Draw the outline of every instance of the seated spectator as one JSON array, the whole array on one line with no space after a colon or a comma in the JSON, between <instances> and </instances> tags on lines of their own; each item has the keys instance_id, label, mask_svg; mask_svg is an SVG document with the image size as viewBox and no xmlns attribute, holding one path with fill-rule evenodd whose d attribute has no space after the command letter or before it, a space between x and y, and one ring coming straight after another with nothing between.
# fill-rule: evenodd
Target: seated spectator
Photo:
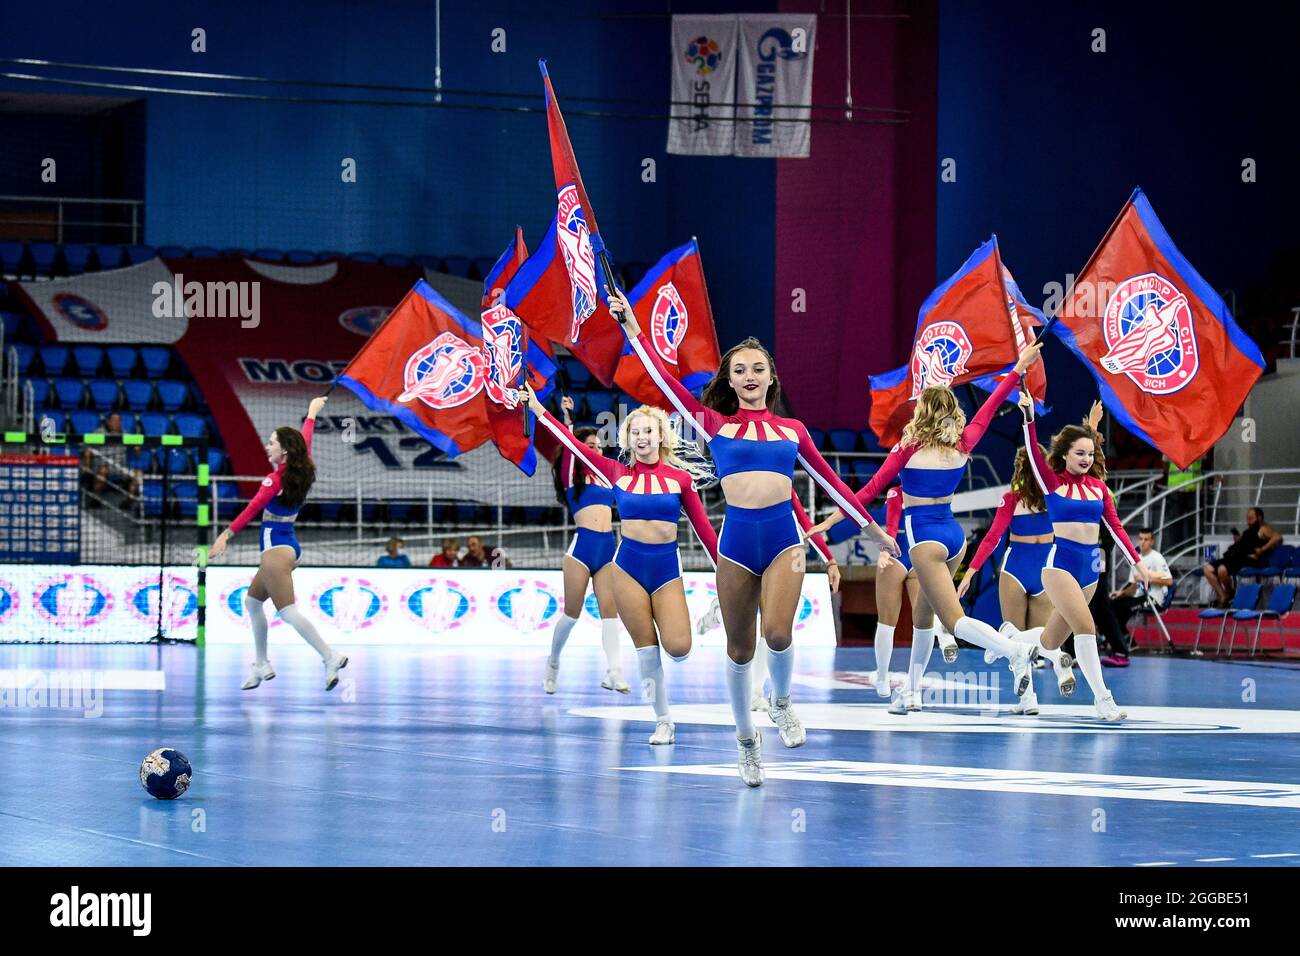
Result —
<instances>
[{"instance_id":1,"label":"seated spectator","mask_svg":"<svg viewBox=\"0 0 1300 956\"><path fill-rule=\"evenodd\" d=\"M1232 578L1246 567L1263 567L1266 563L1268 553L1282 543L1282 536L1265 523L1262 509L1253 507L1248 509L1246 519L1246 531L1240 534L1233 528L1234 542L1217 561L1204 563L1202 570L1206 580L1214 590L1217 596L1216 607L1226 607L1230 603L1233 589Z\"/></svg>"},{"instance_id":2,"label":"seated spectator","mask_svg":"<svg viewBox=\"0 0 1300 956\"><path fill-rule=\"evenodd\" d=\"M1139 531L1138 546L1141 564L1150 574L1150 585L1144 585L1138 582L1134 570L1130 569L1128 583L1121 589L1110 593L1110 601L1114 632L1106 634L1113 653L1103 660L1103 665L1109 661L1111 666L1125 666L1129 655L1130 639L1128 631L1128 620L1136 609L1146 605L1148 592L1156 606L1162 605L1173 581L1168 563L1154 547L1154 531L1150 528L1144 528Z\"/></svg>"},{"instance_id":3,"label":"seated spectator","mask_svg":"<svg viewBox=\"0 0 1300 956\"><path fill-rule=\"evenodd\" d=\"M509 568L513 566L500 548L485 546L480 537L475 535L467 538L467 552L460 562L461 567L474 568L486 567L499 568Z\"/></svg>"},{"instance_id":4,"label":"seated spectator","mask_svg":"<svg viewBox=\"0 0 1300 956\"><path fill-rule=\"evenodd\" d=\"M107 416L102 427L96 432L117 439L100 446L87 446L83 449L82 466L89 476L89 489L97 498L106 498L107 492L118 491L125 498L138 498L142 480L140 473L127 467L126 454L128 449L119 442L122 434L121 415L115 412Z\"/></svg>"},{"instance_id":5,"label":"seated spectator","mask_svg":"<svg viewBox=\"0 0 1300 956\"><path fill-rule=\"evenodd\" d=\"M461 563L459 555L460 546L458 538L450 537L443 540L441 552L433 556L430 562L430 567L460 567Z\"/></svg>"},{"instance_id":6,"label":"seated spectator","mask_svg":"<svg viewBox=\"0 0 1300 956\"><path fill-rule=\"evenodd\" d=\"M398 567L411 567L410 557L404 553L403 548L404 542L402 538L394 537L389 539L386 546L386 553L378 558L376 562L377 567L391 568Z\"/></svg>"}]
</instances>

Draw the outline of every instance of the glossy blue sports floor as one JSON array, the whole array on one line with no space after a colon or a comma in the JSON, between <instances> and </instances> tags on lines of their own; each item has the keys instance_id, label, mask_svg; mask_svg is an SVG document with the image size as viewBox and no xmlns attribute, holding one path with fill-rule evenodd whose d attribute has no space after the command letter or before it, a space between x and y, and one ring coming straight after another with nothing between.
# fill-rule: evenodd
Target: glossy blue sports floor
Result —
<instances>
[{"instance_id":1,"label":"glossy blue sports floor","mask_svg":"<svg viewBox=\"0 0 1300 956\"><path fill-rule=\"evenodd\" d=\"M276 655L277 679L250 693L239 689L248 651L238 647L0 647L0 865L929 865L1300 866L1300 669L1291 666L1145 657L1105 675L1131 719L1117 726L1096 723L1085 684L1068 701L1058 696L1051 670L1035 672L1043 711L1039 717L1012 717L1009 675L970 650L946 667L936 653L923 713L891 717L870 685L872 650L802 650L797 659L794 701L809 733L805 747L787 751L764 714L766 785L752 791L739 782L719 650L703 650L667 671L678 735L675 746L650 748L651 710L639 700L599 689L599 649L569 648L553 698L541 692L543 650L358 647L338 689L325 694L320 661L305 648ZM160 803L144 793L136 772L142 757L162 745L180 749L196 767L193 787L182 799ZM630 675L635 662L629 645L623 657Z\"/></svg>"}]
</instances>

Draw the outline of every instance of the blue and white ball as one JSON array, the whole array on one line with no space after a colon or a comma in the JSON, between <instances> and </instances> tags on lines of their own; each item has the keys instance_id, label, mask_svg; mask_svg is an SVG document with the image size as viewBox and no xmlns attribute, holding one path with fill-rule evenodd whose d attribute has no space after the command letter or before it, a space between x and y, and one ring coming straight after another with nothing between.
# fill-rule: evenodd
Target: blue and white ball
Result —
<instances>
[{"instance_id":1,"label":"blue and white ball","mask_svg":"<svg viewBox=\"0 0 1300 956\"><path fill-rule=\"evenodd\" d=\"M163 800L175 799L187 791L192 779L193 769L187 758L178 751L170 748L161 748L154 751L143 760L140 769L140 782L153 797Z\"/></svg>"}]
</instances>

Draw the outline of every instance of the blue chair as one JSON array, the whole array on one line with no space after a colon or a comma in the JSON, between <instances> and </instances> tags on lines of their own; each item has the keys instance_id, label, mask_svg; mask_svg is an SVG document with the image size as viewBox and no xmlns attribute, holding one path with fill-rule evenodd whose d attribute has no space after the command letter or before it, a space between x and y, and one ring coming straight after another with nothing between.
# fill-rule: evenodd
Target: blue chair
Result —
<instances>
[{"instance_id":1,"label":"blue chair","mask_svg":"<svg viewBox=\"0 0 1300 956\"><path fill-rule=\"evenodd\" d=\"M91 256L91 247L80 243L65 243L62 248L68 275L78 275L87 272Z\"/></svg>"},{"instance_id":2,"label":"blue chair","mask_svg":"<svg viewBox=\"0 0 1300 956\"><path fill-rule=\"evenodd\" d=\"M159 479L146 480L142 484L141 492L144 517L157 518L163 515L162 483Z\"/></svg>"},{"instance_id":3,"label":"blue chair","mask_svg":"<svg viewBox=\"0 0 1300 956\"><path fill-rule=\"evenodd\" d=\"M18 275L22 263L24 251L24 243L17 241L2 241L0 245L0 270L6 275Z\"/></svg>"},{"instance_id":4,"label":"blue chair","mask_svg":"<svg viewBox=\"0 0 1300 956\"><path fill-rule=\"evenodd\" d=\"M877 453L889 451L883 448L874 432L869 429L864 429L859 433L863 448L870 453Z\"/></svg>"},{"instance_id":5,"label":"blue chair","mask_svg":"<svg viewBox=\"0 0 1300 956\"><path fill-rule=\"evenodd\" d=\"M320 520L327 522L337 522L341 520L345 503L338 501L330 501L324 500L316 502L319 512Z\"/></svg>"},{"instance_id":6,"label":"blue chair","mask_svg":"<svg viewBox=\"0 0 1300 956\"><path fill-rule=\"evenodd\" d=\"M134 371L138 360L138 353L134 347L126 346L111 346L106 349L107 358L113 375L119 379L128 379Z\"/></svg>"},{"instance_id":7,"label":"blue chair","mask_svg":"<svg viewBox=\"0 0 1300 956\"><path fill-rule=\"evenodd\" d=\"M191 381L188 385L192 407L199 408L206 407L206 402L197 382Z\"/></svg>"},{"instance_id":8,"label":"blue chair","mask_svg":"<svg viewBox=\"0 0 1300 956\"><path fill-rule=\"evenodd\" d=\"M228 247L220 250L219 255L223 256L248 257L250 254L248 250L236 247Z\"/></svg>"},{"instance_id":9,"label":"blue chair","mask_svg":"<svg viewBox=\"0 0 1300 956\"><path fill-rule=\"evenodd\" d=\"M142 412L140 416L140 424L142 433L147 436L156 437L169 433L171 423L169 417L165 414L154 412Z\"/></svg>"},{"instance_id":10,"label":"blue chair","mask_svg":"<svg viewBox=\"0 0 1300 956\"><path fill-rule=\"evenodd\" d=\"M286 262L290 264L312 264L320 260L316 254L305 250L289 250L285 255Z\"/></svg>"},{"instance_id":11,"label":"blue chair","mask_svg":"<svg viewBox=\"0 0 1300 956\"><path fill-rule=\"evenodd\" d=\"M35 346L25 343L15 343L12 347L15 351L18 371L20 375L27 375L31 367L34 358L36 354L36 350Z\"/></svg>"},{"instance_id":12,"label":"blue chair","mask_svg":"<svg viewBox=\"0 0 1300 956\"><path fill-rule=\"evenodd\" d=\"M157 392L162 410L169 412L175 412L182 408L188 397L188 388L184 382L173 380L163 380L156 383Z\"/></svg>"},{"instance_id":13,"label":"blue chair","mask_svg":"<svg viewBox=\"0 0 1300 956\"><path fill-rule=\"evenodd\" d=\"M174 416L174 422L179 433L186 438L200 438L205 436L207 432L207 422L204 416L192 413L179 413Z\"/></svg>"},{"instance_id":14,"label":"blue chair","mask_svg":"<svg viewBox=\"0 0 1300 956\"><path fill-rule=\"evenodd\" d=\"M134 412L144 412L152 402L154 390L152 382L137 380L127 380L122 383L122 388L127 408Z\"/></svg>"},{"instance_id":15,"label":"blue chair","mask_svg":"<svg viewBox=\"0 0 1300 956\"><path fill-rule=\"evenodd\" d=\"M1295 546L1287 545L1280 545L1268 553L1268 562L1262 567L1252 567L1242 568L1238 573L1239 578L1266 580L1272 578L1281 578L1284 571L1291 566L1296 550Z\"/></svg>"},{"instance_id":16,"label":"blue chair","mask_svg":"<svg viewBox=\"0 0 1300 956\"><path fill-rule=\"evenodd\" d=\"M1251 611L1258 606L1262 586L1253 583L1240 585L1235 593L1231 607L1226 609L1210 608L1202 610L1198 615L1198 627L1192 653L1198 653L1200 637L1206 620L1221 619L1221 625L1215 655L1220 652L1224 633L1229 616L1234 612Z\"/></svg>"},{"instance_id":17,"label":"blue chair","mask_svg":"<svg viewBox=\"0 0 1300 956\"><path fill-rule=\"evenodd\" d=\"M283 262L285 257L284 251L272 248L261 248L253 250L251 257L258 260L269 262Z\"/></svg>"},{"instance_id":18,"label":"blue chair","mask_svg":"<svg viewBox=\"0 0 1300 956\"><path fill-rule=\"evenodd\" d=\"M136 433L136 420L134 415L129 412L118 412L122 425L122 430L123 434Z\"/></svg>"},{"instance_id":19,"label":"blue chair","mask_svg":"<svg viewBox=\"0 0 1300 956\"><path fill-rule=\"evenodd\" d=\"M23 323L23 316L18 313L7 311L0 311L0 324L3 328L3 338L7 342L13 339L17 334Z\"/></svg>"},{"instance_id":20,"label":"blue chair","mask_svg":"<svg viewBox=\"0 0 1300 956\"><path fill-rule=\"evenodd\" d=\"M826 433L819 429L810 429L809 430L810 437L815 447L819 450L823 451L827 450L825 445L826 439Z\"/></svg>"},{"instance_id":21,"label":"blue chair","mask_svg":"<svg viewBox=\"0 0 1300 956\"><path fill-rule=\"evenodd\" d=\"M1295 599L1297 587L1295 584L1281 584L1274 587L1266 607L1262 610L1240 611L1233 613L1234 627L1229 646L1229 656L1231 656L1238 621L1255 619L1257 624L1250 651L1251 657L1255 656L1263 620L1270 617L1278 621L1279 647L1283 646L1282 633L1282 620L1289 615Z\"/></svg>"},{"instance_id":22,"label":"blue chair","mask_svg":"<svg viewBox=\"0 0 1300 956\"><path fill-rule=\"evenodd\" d=\"M74 362L80 375L87 378L92 378L98 375L104 359L104 352L101 347L91 345L75 346L72 351Z\"/></svg>"},{"instance_id":23,"label":"blue chair","mask_svg":"<svg viewBox=\"0 0 1300 956\"><path fill-rule=\"evenodd\" d=\"M1300 578L1300 548L1297 548L1292 558L1290 566L1283 571L1283 578Z\"/></svg>"},{"instance_id":24,"label":"blue chair","mask_svg":"<svg viewBox=\"0 0 1300 956\"><path fill-rule=\"evenodd\" d=\"M338 251L325 251L314 254L313 259L301 260L301 264L313 262L325 262L344 259L347 255ZM291 257L295 254L291 252L289 262L296 261ZM300 253L303 255L313 255L310 253Z\"/></svg>"},{"instance_id":25,"label":"blue chair","mask_svg":"<svg viewBox=\"0 0 1300 956\"><path fill-rule=\"evenodd\" d=\"M33 402L34 407L43 407L48 404L50 392L50 386L48 381L44 379L31 379Z\"/></svg>"},{"instance_id":26,"label":"blue chair","mask_svg":"<svg viewBox=\"0 0 1300 956\"><path fill-rule=\"evenodd\" d=\"M156 254L154 248L150 246L137 244L126 247L125 252L129 264L138 264L149 260L155 258Z\"/></svg>"},{"instance_id":27,"label":"blue chair","mask_svg":"<svg viewBox=\"0 0 1300 956\"><path fill-rule=\"evenodd\" d=\"M39 276L54 276L59 247L55 243L45 242L34 242L29 244L28 249L32 259L35 274Z\"/></svg>"},{"instance_id":28,"label":"blue chair","mask_svg":"<svg viewBox=\"0 0 1300 956\"><path fill-rule=\"evenodd\" d=\"M89 384L89 393L92 406L98 411L102 413L108 412L118 405L120 401L120 390L117 382L109 379L94 379Z\"/></svg>"},{"instance_id":29,"label":"blue chair","mask_svg":"<svg viewBox=\"0 0 1300 956\"><path fill-rule=\"evenodd\" d=\"M216 448L208 448L207 453L207 457L210 475L220 474L224 471L227 459L226 453L222 449Z\"/></svg>"},{"instance_id":30,"label":"blue chair","mask_svg":"<svg viewBox=\"0 0 1300 956\"><path fill-rule=\"evenodd\" d=\"M590 391L584 396L589 417L596 418L601 414L607 412L613 412L615 404L615 396L607 391Z\"/></svg>"},{"instance_id":31,"label":"blue chair","mask_svg":"<svg viewBox=\"0 0 1300 956\"><path fill-rule=\"evenodd\" d=\"M582 363L575 359L569 359L563 362L563 367L568 377L570 390L579 391L586 389L592 381L592 374Z\"/></svg>"},{"instance_id":32,"label":"blue chair","mask_svg":"<svg viewBox=\"0 0 1300 956\"><path fill-rule=\"evenodd\" d=\"M162 378L170 368L171 362L171 353L169 349L163 347L147 346L140 349L141 358L147 376L152 379Z\"/></svg>"},{"instance_id":33,"label":"blue chair","mask_svg":"<svg viewBox=\"0 0 1300 956\"><path fill-rule=\"evenodd\" d=\"M65 416L63 412L52 409L37 409L34 413L34 420L37 431L42 430L42 422L48 420L52 423L54 431L63 433L65 424Z\"/></svg>"},{"instance_id":34,"label":"blue chair","mask_svg":"<svg viewBox=\"0 0 1300 956\"><path fill-rule=\"evenodd\" d=\"M202 247L194 247L190 249L189 254L191 258L214 258L220 255L217 249L212 247L200 246Z\"/></svg>"},{"instance_id":35,"label":"blue chair","mask_svg":"<svg viewBox=\"0 0 1300 956\"><path fill-rule=\"evenodd\" d=\"M69 378L58 378L53 381L54 392L59 405L65 409L79 408L83 403L85 386L82 380Z\"/></svg>"},{"instance_id":36,"label":"blue chair","mask_svg":"<svg viewBox=\"0 0 1300 956\"><path fill-rule=\"evenodd\" d=\"M388 521L392 523L409 523L423 516L418 514L424 502L403 500L401 501L391 501L387 503Z\"/></svg>"},{"instance_id":37,"label":"blue chair","mask_svg":"<svg viewBox=\"0 0 1300 956\"><path fill-rule=\"evenodd\" d=\"M852 429L842 428L830 429L827 435L832 450L838 452L856 452L858 448L858 433Z\"/></svg>"},{"instance_id":38,"label":"blue chair","mask_svg":"<svg viewBox=\"0 0 1300 956\"><path fill-rule=\"evenodd\" d=\"M101 427L101 418L97 412L84 410L71 412L69 417L70 429L75 435L82 435L94 433Z\"/></svg>"},{"instance_id":39,"label":"blue chair","mask_svg":"<svg viewBox=\"0 0 1300 956\"><path fill-rule=\"evenodd\" d=\"M70 354L70 350L67 346L55 344L39 346L39 352L44 374L51 377L64 375Z\"/></svg>"},{"instance_id":40,"label":"blue chair","mask_svg":"<svg viewBox=\"0 0 1300 956\"><path fill-rule=\"evenodd\" d=\"M411 266L411 261L410 257L402 254L394 253L382 254L379 259L380 263L385 265L405 268Z\"/></svg>"},{"instance_id":41,"label":"blue chair","mask_svg":"<svg viewBox=\"0 0 1300 956\"><path fill-rule=\"evenodd\" d=\"M129 446L126 455L127 468L149 474L155 470L155 463L153 450L147 447L135 446Z\"/></svg>"},{"instance_id":42,"label":"blue chair","mask_svg":"<svg viewBox=\"0 0 1300 956\"><path fill-rule=\"evenodd\" d=\"M378 262L379 258L377 254L366 252L357 252L348 255L347 258L353 261L370 264L374 264Z\"/></svg>"},{"instance_id":43,"label":"blue chair","mask_svg":"<svg viewBox=\"0 0 1300 956\"><path fill-rule=\"evenodd\" d=\"M193 458L189 449L172 447L164 450L163 460L164 466L169 474L193 473Z\"/></svg>"},{"instance_id":44,"label":"blue chair","mask_svg":"<svg viewBox=\"0 0 1300 956\"><path fill-rule=\"evenodd\" d=\"M445 270L448 274L468 279L472 264L468 257L462 256L449 256L444 259Z\"/></svg>"},{"instance_id":45,"label":"blue chair","mask_svg":"<svg viewBox=\"0 0 1300 956\"><path fill-rule=\"evenodd\" d=\"M177 245L165 245L157 248L157 256L165 258L186 258L188 255L188 250L184 247Z\"/></svg>"},{"instance_id":46,"label":"blue chair","mask_svg":"<svg viewBox=\"0 0 1300 956\"><path fill-rule=\"evenodd\" d=\"M198 488L196 482L186 481L177 483L172 486L173 497L176 502L179 515L184 518L192 518L196 517L199 500Z\"/></svg>"},{"instance_id":47,"label":"blue chair","mask_svg":"<svg viewBox=\"0 0 1300 956\"><path fill-rule=\"evenodd\" d=\"M101 270L111 270L119 268L127 261L125 251L121 245L99 244L93 247L96 260Z\"/></svg>"}]
</instances>

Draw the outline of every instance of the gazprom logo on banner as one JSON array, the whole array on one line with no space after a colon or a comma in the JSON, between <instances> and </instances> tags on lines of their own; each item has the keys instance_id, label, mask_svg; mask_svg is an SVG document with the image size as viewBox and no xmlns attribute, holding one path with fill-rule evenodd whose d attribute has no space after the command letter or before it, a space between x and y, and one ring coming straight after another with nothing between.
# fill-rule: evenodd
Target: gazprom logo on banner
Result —
<instances>
[{"instance_id":1,"label":"gazprom logo on banner","mask_svg":"<svg viewBox=\"0 0 1300 956\"><path fill-rule=\"evenodd\" d=\"M108 317L97 305L84 297L73 293L58 293L53 296L51 302L53 309L61 316L79 329L85 331L104 331L108 325Z\"/></svg>"},{"instance_id":2,"label":"gazprom logo on banner","mask_svg":"<svg viewBox=\"0 0 1300 956\"><path fill-rule=\"evenodd\" d=\"M436 634L467 624L475 617L476 601L472 592L456 580L438 580L422 583L401 597L401 607L410 619Z\"/></svg>"},{"instance_id":3,"label":"gazprom logo on banner","mask_svg":"<svg viewBox=\"0 0 1300 956\"><path fill-rule=\"evenodd\" d=\"M33 597L33 605L38 615L43 621L68 631L75 631L98 624L107 618L114 606L114 598L107 586L91 575L75 573L64 573L50 576L37 584Z\"/></svg>"},{"instance_id":4,"label":"gazprom logo on banner","mask_svg":"<svg viewBox=\"0 0 1300 956\"><path fill-rule=\"evenodd\" d=\"M552 624L561 607L561 599L544 581L521 579L504 587L492 596L491 603L494 611L500 620L526 633L544 628Z\"/></svg>"},{"instance_id":5,"label":"gazprom logo on banner","mask_svg":"<svg viewBox=\"0 0 1300 956\"><path fill-rule=\"evenodd\" d=\"M257 328L260 324L260 281L194 282L185 283L183 273L175 273L172 282L160 281L151 286L154 297L152 312L155 318L240 318L242 328Z\"/></svg>"},{"instance_id":6,"label":"gazprom logo on banner","mask_svg":"<svg viewBox=\"0 0 1300 956\"><path fill-rule=\"evenodd\" d=\"M772 117L776 91L777 60L797 60L806 58L806 33L801 29L797 29L792 33L780 28L771 28L762 35L756 44L757 60L756 65L754 118L752 124L752 143L756 145L771 145L773 132Z\"/></svg>"}]
</instances>

